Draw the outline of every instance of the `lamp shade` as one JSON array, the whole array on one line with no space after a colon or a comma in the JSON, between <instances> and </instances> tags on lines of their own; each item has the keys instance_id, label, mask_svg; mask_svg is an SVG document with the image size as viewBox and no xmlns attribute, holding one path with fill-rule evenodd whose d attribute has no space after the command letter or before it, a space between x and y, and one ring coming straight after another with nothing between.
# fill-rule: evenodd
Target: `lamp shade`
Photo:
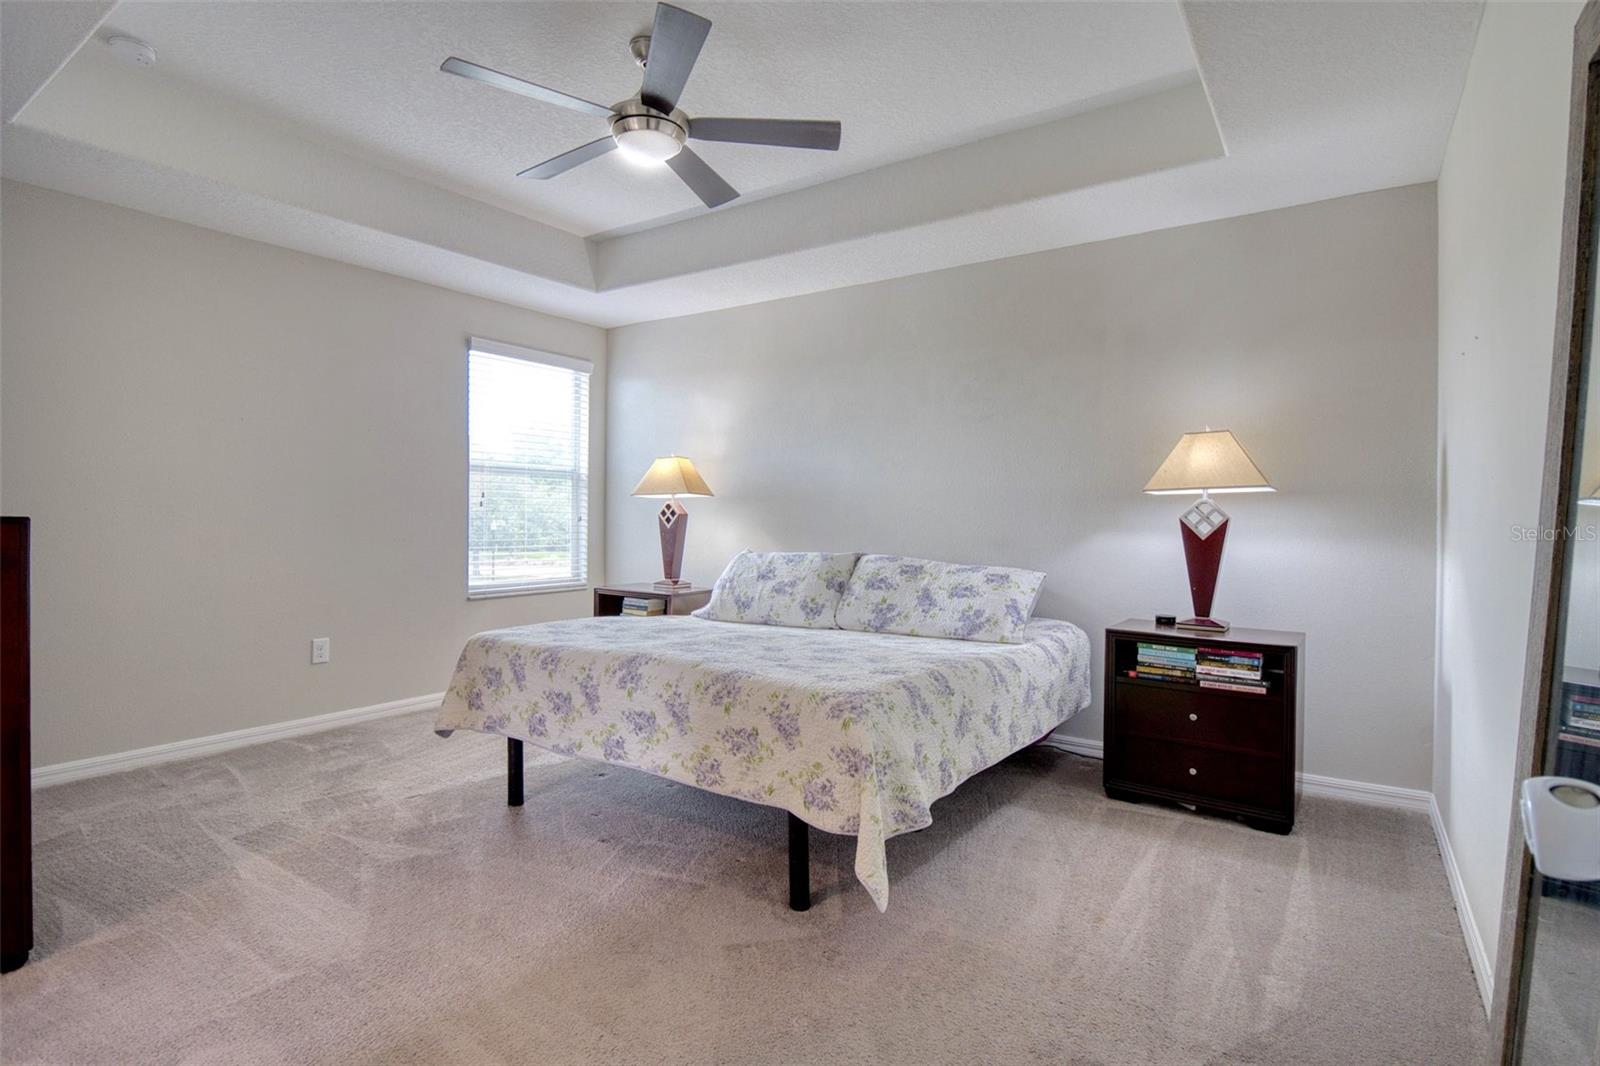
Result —
<instances>
[{"instance_id":1,"label":"lamp shade","mask_svg":"<svg viewBox=\"0 0 1600 1066\"><path fill-rule=\"evenodd\" d=\"M631 495L636 497L665 498L676 496L711 497L713 493L690 459L677 456L669 456L656 459L636 486Z\"/></svg>"},{"instance_id":2,"label":"lamp shade","mask_svg":"<svg viewBox=\"0 0 1600 1066\"><path fill-rule=\"evenodd\" d=\"M1215 493L1238 492L1271 492L1275 490L1229 430L1207 431L1185 433L1145 486L1144 492L1154 494L1182 494L1206 491Z\"/></svg>"}]
</instances>

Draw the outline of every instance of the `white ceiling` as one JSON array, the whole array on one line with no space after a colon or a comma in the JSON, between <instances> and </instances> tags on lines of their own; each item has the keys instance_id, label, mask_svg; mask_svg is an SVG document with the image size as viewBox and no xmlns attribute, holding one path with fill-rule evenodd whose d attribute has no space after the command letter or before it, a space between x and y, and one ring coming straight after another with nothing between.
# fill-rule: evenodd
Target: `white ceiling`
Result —
<instances>
[{"instance_id":1,"label":"white ceiling","mask_svg":"<svg viewBox=\"0 0 1600 1066\"><path fill-rule=\"evenodd\" d=\"M0 4L0 44L3 48L3 59L0 63L0 114L7 123L57 71L84 39L91 33L113 6L112 0L95 0L91 2L63 3L50 0L8 0Z\"/></svg>"},{"instance_id":2,"label":"white ceiling","mask_svg":"<svg viewBox=\"0 0 1600 1066\"><path fill-rule=\"evenodd\" d=\"M159 75L259 107L337 145L395 169L583 236L695 213L700 202L669 170L642 170L614 154L555 181L518 179L517 171L606 134L607 123L438 72L441 61L452 54L604 104L637 93L641 75L628 50L629 38L650 28L654 3L390 3L318 4L147 2L119 3L105 26L146 40L160 49ZM978 19L971 4L691 3L714 27L680 103L688 114L840 119L846 131L838 153L717 144L695 148L746 197L809 185L1060 115L1093 97L1193 75L1193 56L1177 3L989 5Z\"/></svg>"},{"instance_id":3,"label":"white ceiling","mask_svg":"<svg viewBox=\"0 0 1600 1066\"><path fill-rule=\"evenodd\" d=\"M626 40L649 25L653 3L117 3L97 27L87 4L65 20L58 4L6 2L0 43L6 125L0 139L4 175L604 325L728 306L1436 178L1476 30L1476 3L687 3L715 24L681 103L692 114L842 119L845 134L838 154L719 144L697 147L745 196L708 213L669 171L639 171L612 154L546 183L515 178L516 170L603 134L603 123L437 72L451 53L608 104L638 89ZM112 31L137 35L161 52L154 70L116 63L101 42Z\"/></svg>"}]
</instances>

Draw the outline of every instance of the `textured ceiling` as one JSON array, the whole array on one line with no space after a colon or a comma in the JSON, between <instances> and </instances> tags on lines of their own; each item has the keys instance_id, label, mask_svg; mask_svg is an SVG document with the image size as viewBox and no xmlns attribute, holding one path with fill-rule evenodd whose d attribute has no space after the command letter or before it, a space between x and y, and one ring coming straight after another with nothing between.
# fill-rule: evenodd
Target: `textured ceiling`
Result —
<instances>
[{"instance_id":1,"label":"textured ceiling","mask_svg":"<svg viewBox=\"0 0 1600 1066\"><path fill-rule=\"evenodd\" d=\"M698 212L700 203L670 171L638 168L614 153L552 182L518 179L518 170L606 134L606 122L439 73L439 62L452 54L608 105L637 92L641 74L627 50L630 36L649 29L654 3L383 3L208 3L128 1L118 5L105 27L143 38L160 49L159 75L250 104L385 165L584 236ZM842 119L845 137L838 153L713 144L695 149L747 197L808 185L1056 116L1095 97L1194 75L1193 57L1177 3L1099 4L992 4L977 19L972 4L704 3L682 0L714 25L680 104L689 114Z\"/></svg>"},{"instance_id":2,"label":"textured ceiling","mask_svg":"<svg viewBox=\"0 0 1600 1066\"><path fill-rule=\"evenodd\" d=\"M4 50L0 68L0 112L7 123L56 72L114 5L110 0L99 0L65 3L54 0L5 0L0 6L0 46Z\"/></svg>"},{"instance_id":3,"label":"textured ceiling","mask_svg":"<svg viewBox=\"0 0 1600 1066\"><path fill-rule=\"evenodd\" d=\"M670 176L605 158L548 183L515 179L515 170L598 135L583 117L437 73L438 61L451 52L608 103L637 88L625 40L648 25L652 4L118 3L102 22L64 20L47 4L6 2L3 47L7 104L30 97L0 134L0 163L6 176L602 325L690 313L1436 179L1481 12L1471 3L1210 2L1189 4L698 4L715 26L682 101L689 112L843 119L844 150L835 154L707 144L704 152L747 196L707 212ZM154 71L114 62L101 42L114 29L147 38L162 54Z\"/></svg>"}]
</instances>

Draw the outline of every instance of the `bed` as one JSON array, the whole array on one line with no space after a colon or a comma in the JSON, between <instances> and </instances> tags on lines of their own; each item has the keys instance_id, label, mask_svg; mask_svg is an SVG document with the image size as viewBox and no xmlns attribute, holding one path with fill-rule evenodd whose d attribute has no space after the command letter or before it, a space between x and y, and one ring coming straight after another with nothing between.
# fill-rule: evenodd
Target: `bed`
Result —
<instances>
[{"instance_id":1,"label":"bed","mask_svg":"<svg viewBox=\"0 0 1600 1066\"><path fill-rule=\"evenodd\" d=\"M880 911L887 908L889 889L885 841L932 824L930 805L961 782L1043 736L1089 704L1089 642L1082 629L1061 620L1028 620L1021 643L1004 644L856 631L742 624L679 616L646 620L618 617L578 619L486 632L469 640L435 721L440 736L465 728L510 737L512 802L520 802L521 744L644 771L702 789L785 810L791 815L791 906L809 905L805 826L857 837L854 871Z\"/></svg>"}]
</instances>

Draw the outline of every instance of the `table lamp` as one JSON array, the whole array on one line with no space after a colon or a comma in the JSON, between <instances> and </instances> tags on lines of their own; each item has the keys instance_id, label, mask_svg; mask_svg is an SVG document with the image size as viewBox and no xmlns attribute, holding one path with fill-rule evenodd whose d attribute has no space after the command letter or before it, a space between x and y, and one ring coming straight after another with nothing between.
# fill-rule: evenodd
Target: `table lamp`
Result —
<instances>
[{"instance_id":1,"label":"table lamp","mask_svg":"<svg viewBox=\"0 0 1600 1066\"><path fill-rule=\"evenodd\" d=\"M1209 616L1230 516L1210 499L1211 494L1276 491L1229 430L1209 430L1185 433L1143 489L1153 495L1199 494L1202 498L1181 516L1180 525L1195 617L1175 623L1181 628L1218 633L1227 631L1229 623Z\"/></svg>"},{"instance_id":2,"label":"table lamp","mask_svg":"<svg viewBox=\"0 0 1600 1066\"><path fill-rule=\"evenodd\" d=\"M680 579L688 515L679 497L710 497L714 495L689 458L673 455L656 459L636 486L631 495L636 497L666 499L658 514L664 576L654 584L656 588L669 591L689 588L689 583Z\"/></svg>"}]
</instances>

